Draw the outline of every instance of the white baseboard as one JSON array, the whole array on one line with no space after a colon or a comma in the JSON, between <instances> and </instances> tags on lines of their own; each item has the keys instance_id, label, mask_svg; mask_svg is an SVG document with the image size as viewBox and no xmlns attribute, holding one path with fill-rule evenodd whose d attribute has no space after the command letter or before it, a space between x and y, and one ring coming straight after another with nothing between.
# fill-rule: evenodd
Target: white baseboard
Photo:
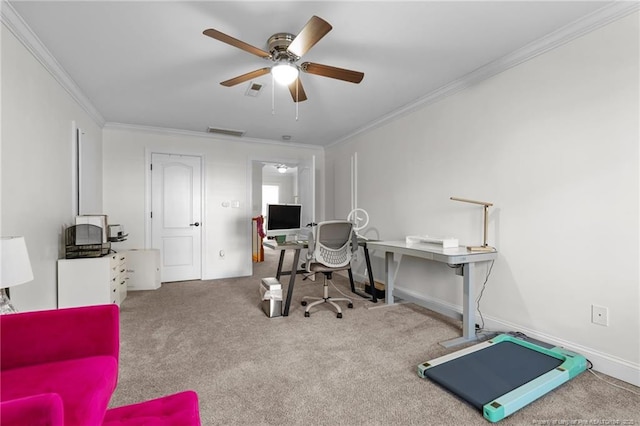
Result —
<instances>
[{"instance_id":1,"label":"white baseboard","mask_svg":"<svg viewBox=\"0 0 640 426\"><path fill-rule=\"evenodd\" d=\"M521 332L532 338L581 354L593 364L593 370L640 387L640 365L636 364L585 346L572 342L544 333L501 320L484 315L485 328L490 330L507 331L516 331Z\"/></svg>"},{"instance_id":2,"label":"white baseboard","mask_svg":"<svg viewBox=\"0 0 640 426\"><path fill-rule=\"evenodd\" d=\"M640 365L573 342L569 341L513 323L492 317L483 316L485 329L490 330L509 332L510 331L520 332L532 338L581 354L593 364L593 370L626 382L636 386L640 387ZM450 310L455 310L461 313L461 306L453 306L445 301L414 294L412 293L410 301L431 310L433 306L447 307ZM354 280L360 282L369 281L363 274L354 274ZM479 319L477 315L475 319Z\"/></svg>"}]
</instances>

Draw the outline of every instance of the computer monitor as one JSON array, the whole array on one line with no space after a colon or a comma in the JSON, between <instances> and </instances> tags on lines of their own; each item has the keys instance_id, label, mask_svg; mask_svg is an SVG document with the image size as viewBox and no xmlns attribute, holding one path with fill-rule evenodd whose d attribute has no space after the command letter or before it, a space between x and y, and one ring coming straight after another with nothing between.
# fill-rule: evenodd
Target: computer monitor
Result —
<instances>
[{"instance_id":1,"label":"computer monitor","mask_svg":"<svg viewBox=\"0 0 640 426\"><path fill-rule=\"evenodd\" d=\"M274 236L296 234L301 230L301 214L302 206L298 204L267 204L267 216L266 220L267 236Z\"/></svg>"}]
</instances>

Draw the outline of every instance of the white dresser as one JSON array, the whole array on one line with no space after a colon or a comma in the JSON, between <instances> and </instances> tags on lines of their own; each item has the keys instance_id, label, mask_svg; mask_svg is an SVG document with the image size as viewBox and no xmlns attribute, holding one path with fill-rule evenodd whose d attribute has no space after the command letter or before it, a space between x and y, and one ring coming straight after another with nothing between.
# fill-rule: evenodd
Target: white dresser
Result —
<instances>
[{"instance_id":1,"label":"white dresser","mask_svg":"<svg viewBox=\"0 0 640 426\"><path fill-rule=\"evenodd\" d=\"M120 305L126 297L127 293L126 252L120 252L97 258L58 259L58 308L114 303Z\"/></svg>"}]
</instances>

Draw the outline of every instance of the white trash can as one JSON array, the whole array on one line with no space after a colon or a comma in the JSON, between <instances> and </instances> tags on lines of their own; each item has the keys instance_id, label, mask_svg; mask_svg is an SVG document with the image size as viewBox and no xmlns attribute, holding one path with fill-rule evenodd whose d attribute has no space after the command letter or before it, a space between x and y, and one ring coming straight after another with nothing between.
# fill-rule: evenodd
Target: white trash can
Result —
<instances>
[{"instance_id":1,"label":"white trash can","mask_svg":"<svg viewBox=\"0 0 640 426\"><path fill-rule=\"evenodd\" d=\"M282 316L282 285L277 279L273 277L263 278L261 282L260 291L263 311L270 318Z\"/></svg>"}]
</instances>

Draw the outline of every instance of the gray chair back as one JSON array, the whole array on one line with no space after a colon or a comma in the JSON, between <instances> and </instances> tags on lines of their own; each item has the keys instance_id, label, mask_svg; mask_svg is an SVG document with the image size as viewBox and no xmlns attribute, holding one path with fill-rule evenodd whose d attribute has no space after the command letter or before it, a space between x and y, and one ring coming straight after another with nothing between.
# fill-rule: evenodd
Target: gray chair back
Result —
<instances>
[{"instance_id":1,"label":"gray chair back","mask_svg":"<svg viewBox=\"0 0 640 426\"><path fill-rule=\"evenodd\" d=\"M353 223L343 220L335 220L317 223L314 238L310 241L309 254L311 258L311 262L320 263L330 268L340 268L350 264L353 250L352 241L354 236L353 227Z\"/></svg>"}]
</instances>

